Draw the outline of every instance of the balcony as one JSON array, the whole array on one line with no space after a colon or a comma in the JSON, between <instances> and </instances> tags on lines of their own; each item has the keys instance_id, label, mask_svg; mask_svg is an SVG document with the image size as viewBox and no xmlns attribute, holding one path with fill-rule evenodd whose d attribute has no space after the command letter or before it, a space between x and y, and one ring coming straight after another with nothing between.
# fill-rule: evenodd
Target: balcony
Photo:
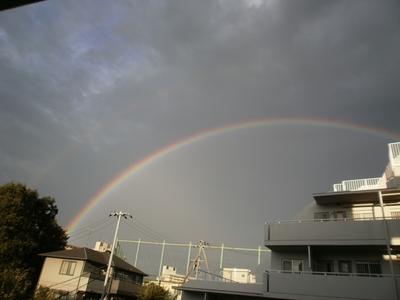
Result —
<instances>
[{"instance_id":1,"label":"balcony","mask_svg":"<svg viewBox=\"0 0 400 300\"><path fill-rule=\"evenodd\" d=\"M384 222L386 222L391 245L400 245L400 219L391 219L385 221L381 219L369 220L336 219L334 220L309 220L287 221L268 223L265 224L265 246L270 248L276 246L293 246L334 245L387 245Z\"/></svg>"},{"instance_id":2,"label":"balcony","mask_svg":"<svg viewBox=\"0 0 400 300\"><path fill-rule=\"evenodd\" d=\"M140 291L141 285L133 282L115 279L112 282L110 290L110 294L127 295L137 295Z\"/></svg>"},{"instance_id":3,"label":"balcony","mask_svg":"<svg viewBox=\"0 0 400 300\"><path fill-rule=\"evenodd\" d=\"M393 278L391 275L379 275L379 277L364 277L359 274L346 274L346 276L340 276L336 273L320 273L302 272L297 274L289 273L285 273L282 271L269 271L264 274L263 284L264 296L276 299L356 299L376 300L394 299L395 291L395 286L400 292L400 277Z\"/></svg>"}]
</instances>

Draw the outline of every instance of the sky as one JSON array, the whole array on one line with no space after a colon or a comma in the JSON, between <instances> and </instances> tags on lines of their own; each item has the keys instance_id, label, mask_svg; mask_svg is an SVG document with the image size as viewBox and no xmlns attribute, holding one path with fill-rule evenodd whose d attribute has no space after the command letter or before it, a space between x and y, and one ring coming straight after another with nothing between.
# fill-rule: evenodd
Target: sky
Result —
<instances>
[{"instance_id":1,"label":"sky","mask_svg":"<svg viewBox=\"0 0 400 300\"><path fill-rule=\"evenodd\" d=\"M69 230L71 244L93 247L96 240L112 242L117 218L109 217L110 211L128 211L134 218L121 221L119 239L195 243L203 239L211 244L253 248L263 245L264 223L268 221L291 220L299 210L313 202L313 193L333 191L333 184L349 179L380 177L388 162L388 143L400 141L399 97L400 93L400 3L396 1L297 1L273 0L213 1L51 0L0 12L0 183L21 182L45 196L53 197L58 207L57 223Z\"/></svg>"}]
</instances>

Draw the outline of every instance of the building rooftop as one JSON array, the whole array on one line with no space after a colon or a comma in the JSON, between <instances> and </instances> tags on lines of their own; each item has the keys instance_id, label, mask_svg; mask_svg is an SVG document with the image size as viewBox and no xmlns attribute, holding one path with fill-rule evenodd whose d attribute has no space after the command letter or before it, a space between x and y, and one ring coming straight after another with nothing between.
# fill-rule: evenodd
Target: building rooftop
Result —
<instances>
[{"instance_id":1,"label":"building rooftop","mask_svg":"<svg viewBox=\"0 0 400 300\"><path fill-rule=\"evenodd\" d=\"M84 247L85 248L80 248L69 250L65 250L43 253L38 255L46 257L79 260L93 262L98 263L103 265L107 265L110 257L110 252L100 252ZM136 273L136 274L140 274L144 276L148 276L148 275L125 261L114 255L113 257L112 264L118 269Z\"/></svg>"}]
</instances>

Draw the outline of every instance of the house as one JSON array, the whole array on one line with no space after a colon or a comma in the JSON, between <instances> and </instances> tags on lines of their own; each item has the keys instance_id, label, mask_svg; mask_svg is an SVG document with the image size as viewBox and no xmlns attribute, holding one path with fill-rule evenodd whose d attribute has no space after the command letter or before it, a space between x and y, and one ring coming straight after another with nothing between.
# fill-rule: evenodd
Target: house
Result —
<instances>
[{"instance_id":1,"label":"house","mask_svg":"<svg viewBox=\"0 0 400 300\"><path fill-rule=\"evenodd\" d=\"M291 299L295 300L314 299L367 299L371 300L400 299L400 143L390 143L389 148L389 163L381 177L355 180L347 180L335 185L332 192L313 194L314 201L298 213L292 221L266 222L264 243L271 251L271 268L262 272L262 284L229 283L206 281L189 281L178 289L182 291L182 300L201 299Z\"/></svg>"},{"instance_id":2,"label":"house","mask_svg":"<svg viewBox=\"0 0 400 300\"><path fill-rule=\"evenodd\" d=\"M103 289L106 271L110 256L110 252L101 252L86 248L76 248L76 249L51 252L41 254L45 259L38 282L38 286L40 285L48 287L58 295L60 300L78 299L87 300L96 300L100 299ZM114 255L112 262L111 283L108 287L109 299L128 300L135 300L143 281L143 277L148 275L118 257Z\"/></svg>"}]
</instances>

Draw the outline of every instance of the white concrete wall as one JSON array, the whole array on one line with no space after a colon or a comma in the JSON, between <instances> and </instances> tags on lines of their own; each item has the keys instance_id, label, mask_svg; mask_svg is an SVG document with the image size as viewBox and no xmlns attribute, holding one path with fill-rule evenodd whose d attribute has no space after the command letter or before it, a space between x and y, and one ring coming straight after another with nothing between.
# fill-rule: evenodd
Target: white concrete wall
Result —
<instances>
[{"instance_id":1,"label":"white concrete wall","mask_svg":"<svg viewBox=\"0 0 400 300\"><path fill-rule=\"evenodd\" d=\"M55 258L47 257L44 262L42 270L38 283L39 284L50 287L53 289L69 291L73 291L77 289L78 286L82 286L84 284L84 280L80 279L81 272L84 265L84 261L76 261L76 267L73 275L64 275L60 274L60 270L62 263L65 260Z\"/></svg>"},{"instance_id":2,"label":"white concrete wall","mask_svg":"<svg viewBox=\"0 0 400 300\"><path fill-rule=\"evenodd\" d=\"M280 299L354 299L377 300L394 300L393 280L389 277L369 277L347 276L333 276L279 273L270 273L265 280L268 280L268 292L264 293L264 296ZM399 288L399 283L397 279L397 288Z\"/></svg>"}]
</instances>

